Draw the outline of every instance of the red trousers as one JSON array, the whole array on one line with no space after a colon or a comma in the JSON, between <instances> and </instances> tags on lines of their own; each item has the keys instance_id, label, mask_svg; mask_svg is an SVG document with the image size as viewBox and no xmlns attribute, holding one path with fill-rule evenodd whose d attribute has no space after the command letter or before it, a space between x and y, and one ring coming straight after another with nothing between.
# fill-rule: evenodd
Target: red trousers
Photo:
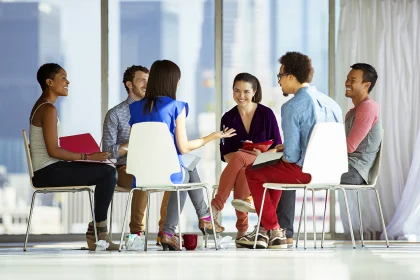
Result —
<instances>
[{"instance_id":1,"label":"red trousers","mask_svg":"<svg viewBox=\"0 0 420 280\"><path fill-rule=\"evenodd\" d=\"M234 199L241 199L243 200L249 197L250 193L245 174L246 167L252 164L255 160L256 156L238 150L233 156L224 170L221 175L218 189L215 197L211 203L217 210L221 211L223 208L233 188L233 195ZM248 228L248 213L241 212L236 210L237 221L236 226L238 232L246 232Z\"/></svg>"},{"instance_id":2,"label":"red trousers","mask_svg":"<svg viewBox=\"0 0 420 280\"><path fill-rule=\"evenodd\" d=\"M304 173L302 172L302 168L298 165L294 163L288 163L281 160L278 164L273 165L252 170L248 167L245 171L250 191L253 197L255 207L258 215L260 212L264 189L263 184L268 183L304 184L310 182L311 178L310 174ZM267 189L262 216L261 219L261 223L265 230L277 229L282 226L279 225L276 213L277 206L281 197L282 191L280 190L275 190Z\"/></svg>"}]
</instances>

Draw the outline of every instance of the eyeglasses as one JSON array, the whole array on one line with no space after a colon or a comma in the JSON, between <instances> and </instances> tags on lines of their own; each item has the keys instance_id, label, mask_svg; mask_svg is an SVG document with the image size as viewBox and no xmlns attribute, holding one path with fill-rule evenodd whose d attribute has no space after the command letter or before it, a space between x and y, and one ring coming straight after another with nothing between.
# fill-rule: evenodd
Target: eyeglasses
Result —
<instances>
[{"instance_id":1,"label":"eyeglasses","mask_svg":"<svg viewBox=\"0 0 420 280\"><path fill-rule=\"evenodd\" d=\"M286 76L290 74L287 73L281 73L277 74L278 81L279 80L280 80L282 76Z\"/></svg>"}]
</instances>

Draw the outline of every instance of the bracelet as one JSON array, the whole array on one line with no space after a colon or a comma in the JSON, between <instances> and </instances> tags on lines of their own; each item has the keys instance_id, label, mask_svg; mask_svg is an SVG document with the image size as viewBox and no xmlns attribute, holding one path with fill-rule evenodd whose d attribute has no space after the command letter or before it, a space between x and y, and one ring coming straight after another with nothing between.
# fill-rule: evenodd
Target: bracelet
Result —
<instances>
[{"instance_id":1,"label":"bracelet","mask_svg":"<svg viewBox=\"0 0 420 280\"><path fill-rule=\"evenodd\" d=\"M202 142L201 148L202 147L205 145L205 142L203 138L200 138L200 139Z\"/></svg>"},{"instance_id":2,"label":"bracelet","mask_svg":"<svg viewBox=\"0 0 420 280\"><path fill-rule=\"evenodd\" d=\"M83 153L81 153L81 155L80 159L83 160L85 159L85 154Z\"/></svg>"},{"instance_id":3,"label":"bracelet","mask_svg":"<svg viewBox=\"0 0 420 280\"><path fill-rule=\"evenodd\" d=\"M91 158L91 154L86 154L87 161L88 160L92 159Z\"/></svg>"}]
</instances>

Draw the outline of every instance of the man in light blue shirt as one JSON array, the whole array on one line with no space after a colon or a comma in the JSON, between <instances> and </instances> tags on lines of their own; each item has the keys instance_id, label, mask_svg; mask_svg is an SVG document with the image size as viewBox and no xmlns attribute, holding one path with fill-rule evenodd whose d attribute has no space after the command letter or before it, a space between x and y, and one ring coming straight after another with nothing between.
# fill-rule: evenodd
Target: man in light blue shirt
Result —
<instances>
[{"instance_id":1,"label":"man in light blue shirt","mask_svg":"<svg viewBox=\"0 0 420 280\"><path fill-rule=\"evenodd\" d=\"M256 212L260 213L262 197L264 189L263 184L267 182L277 183L302 184L310 182L312 176L302 172L302 168L308 143L312 130L316 123L327 122L342 122L342 110L335 101L308 84L312 81L314 71L309 57L297 52L288 52L279 59L281 66L278 76L278 82L285 94L294 94L295 96L283 105L281 112L284 137L284 144L277 147L278 151L283 151L283 158L276 164L257 169L246 169L246 175L250 190L254 200ZM293 243L293 227L295 204L295 191L284 191L284 199L280 190L267 190L259 233L254 232L242 238L237 242L245 247L251 248L257 233L257 248L265 248L274 249L291 247ZM279 203L280 211L275 211ZM276 212L281 212L278 220Z\"/></svg>"},{"instance_id":2,"label":"man in light blue shirt","mask_svg":"<svg viewBox=\"0 0 420 280\"><path fill-rule=\"evenodd\" d=\"M312 129L316 123L327 122L336 122L343 123L342 111L338 104L332 99L323 93L320 92L314 87L305 82L302 87L292 94L295 94L294 98L285 103L282 107L281 113L282 121L282 126L285 140L284 143L283 159L291 163L295 163L300 166L303 166L303 162Z\"/></svg>"}]
</instances>

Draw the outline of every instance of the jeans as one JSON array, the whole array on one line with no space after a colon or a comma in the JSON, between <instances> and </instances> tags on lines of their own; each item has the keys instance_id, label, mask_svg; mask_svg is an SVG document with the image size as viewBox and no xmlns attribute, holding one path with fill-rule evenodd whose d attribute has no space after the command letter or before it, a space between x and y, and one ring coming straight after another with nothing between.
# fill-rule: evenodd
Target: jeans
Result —
<instances>
[{"instance_id":1,"label":"jeans","mask_svg":"<svg viewBox=\"0 0 420 280\"><path fill-rule=\"evenodd\" d=\"M49 187L72 186L91 186L95 185L94 202L94 213L96 222L101 222L106 220L109 206L113 196L116 184L116 169L110 165L99 163L71 162L59 161L34 172L34 176L32 180L35 187Z\"/></svg>"},{"instance_id":2,"label":"jeans","mask_svg":"<svg viewBox=\"0 0 420 280\"><path fill-rule=\"evenodd\" d=\"M179 192L180 194L180 206L181 214L185 204L187 192L196 210L197 216L200 218L204 217L209 216L209 210L204 200L203 190L197 189L198 190L183 191ZM168 202L167 207L167 212L166 219L164 224L163 231L167 233L174 234L177 225L179 221L178 212L178 207L177 192L171 192ZM197 183L201 182L196 168L192 171L188 171L189 179L185 182L193 183Z\"/></svg>"}]
</instances>

